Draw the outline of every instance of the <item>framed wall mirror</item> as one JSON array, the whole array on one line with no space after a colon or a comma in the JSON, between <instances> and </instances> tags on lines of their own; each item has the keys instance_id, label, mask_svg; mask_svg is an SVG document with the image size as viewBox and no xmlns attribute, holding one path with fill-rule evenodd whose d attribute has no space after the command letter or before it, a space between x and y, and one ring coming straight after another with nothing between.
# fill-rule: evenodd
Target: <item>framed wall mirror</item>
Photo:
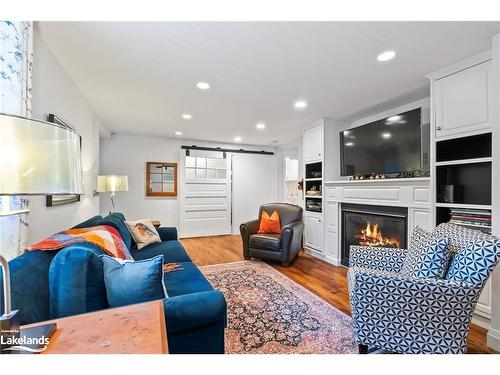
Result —
<instances>
[{"instance_id":1,"label":"framed wall mirror","mask_svg":"<svg viewBox=\"0 0 500 375\"><path fill-rule=\"evenodd\" d=\"M177 196L177 163L163 162L146 162L146 196Z\"/></svg>"}]
</instances>

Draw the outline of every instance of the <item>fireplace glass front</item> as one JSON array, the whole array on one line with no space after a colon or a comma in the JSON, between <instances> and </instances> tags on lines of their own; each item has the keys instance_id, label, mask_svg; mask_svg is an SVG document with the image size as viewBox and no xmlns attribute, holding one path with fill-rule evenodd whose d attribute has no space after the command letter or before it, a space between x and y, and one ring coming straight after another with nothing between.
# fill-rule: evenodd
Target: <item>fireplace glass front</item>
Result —
<instances>
[{"instance_id":1,"label":"fireplace glass front","mask_svg":"<svg viewBox=\"0 0 500 375\"><path fill-rule=\"evenodd\" d=\"M399 207L376 206L347 204L342 204L342 239L341 264L345 266L349 266L349 250L351 245L357 245L375 247L385 247L394 248L396 252L399 249L405 249L407 245L407 220L408 212L407 208Z\"/></svg>"}]
</instances>

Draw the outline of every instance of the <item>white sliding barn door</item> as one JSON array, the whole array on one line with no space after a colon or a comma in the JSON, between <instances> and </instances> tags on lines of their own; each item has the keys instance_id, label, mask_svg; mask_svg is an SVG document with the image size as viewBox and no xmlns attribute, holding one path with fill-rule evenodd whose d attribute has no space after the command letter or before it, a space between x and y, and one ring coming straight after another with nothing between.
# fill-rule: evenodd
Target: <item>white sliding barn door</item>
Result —
<instances>
[{"instance_id":1,"label":"white sliding barn door","mask_svg":"<svg viewBox=\"0 0 500 375\"><path fill-rule=\"evenodd\" d=\"M191 156L185 156L185 152L181 150L180 163L180 237L193 237L231 234L231 157L223 158L220 152L209 152L191 151Z\"/></svg>"},{"instance_id":2,"label":"white sliding barn door","mask_svg":"<svg viewBox=\"0 0 500 375\"><path fill-rule=\"evenodd\" d=\"M239 234L239 226L244 222L258 218L259 208L262 204L276 202L277 198L277 177L276 159L275 155L243 154L236 153L232 155L232 220L233 234Z\"/></svg>"}]
</instances>

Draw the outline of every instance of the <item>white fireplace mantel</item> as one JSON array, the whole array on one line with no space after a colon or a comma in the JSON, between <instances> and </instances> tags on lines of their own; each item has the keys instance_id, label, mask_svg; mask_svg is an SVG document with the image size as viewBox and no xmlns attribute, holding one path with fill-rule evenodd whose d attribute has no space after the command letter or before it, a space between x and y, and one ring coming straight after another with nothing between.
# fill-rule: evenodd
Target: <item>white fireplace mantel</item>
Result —
<instances>
[{"instance_id":1,"label":"white fireplace mantel","mask_svg":"<svg viewBox=\"0 0 500 375\"><path fill-rule=\"evenodd\" d=\"M323 194L326 200L325 211L326 215L325 242L326 246L324 260L335 265L340 265L341 253L341 204L346 203L366 205L408 207L408 234L412 233L414 227L418 225L428 230L432 230L431 199L431 180L427 177L422 178L410 178L367 180L353 180L331 181L324 182L325 190Z\"/></svg>"}]
</instances>

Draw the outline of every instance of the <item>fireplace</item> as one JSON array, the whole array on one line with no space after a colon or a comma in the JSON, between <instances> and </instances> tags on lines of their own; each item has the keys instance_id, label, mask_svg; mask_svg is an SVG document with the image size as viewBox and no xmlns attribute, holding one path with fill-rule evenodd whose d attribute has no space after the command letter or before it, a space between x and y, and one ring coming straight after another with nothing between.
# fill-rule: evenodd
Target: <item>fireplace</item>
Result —
<instances>
[{"instance_id":1,"label":"fireplace","mask_svg":"<svg viewBox=\"0 0 500 375\"><path fill-rule=\"evenodd\" d=\"M387 247L394 248L396 252L399 248L406 248L407 244L407 225L408 209L401 207L375 206L369 205L341 204L342 230L341 265L349 266L349 249L351 245L357 245L379 247Z\"/></svg>"}]
</instances>

